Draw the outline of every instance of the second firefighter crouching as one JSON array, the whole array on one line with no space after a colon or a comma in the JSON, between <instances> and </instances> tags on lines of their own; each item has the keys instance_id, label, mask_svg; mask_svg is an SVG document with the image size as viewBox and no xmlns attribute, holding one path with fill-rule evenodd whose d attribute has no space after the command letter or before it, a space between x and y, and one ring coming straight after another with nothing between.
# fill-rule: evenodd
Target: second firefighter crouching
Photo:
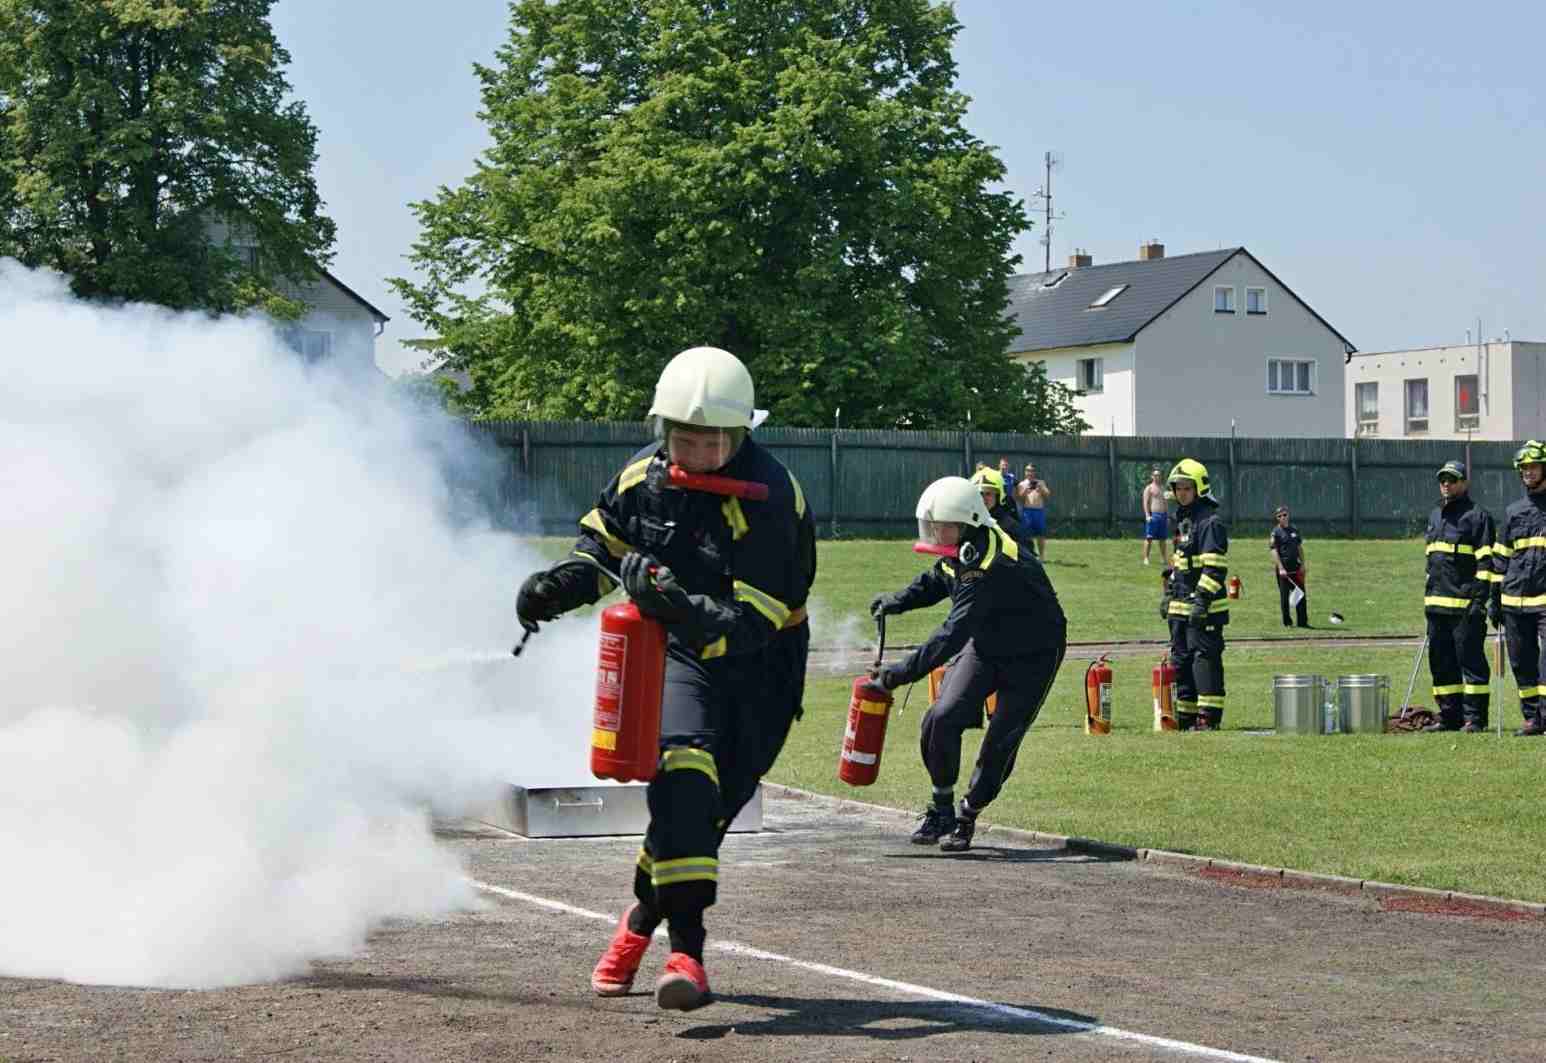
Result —
<instances>
[{"instance_id":1,"label":"second firefighter crouching","mask_svg":"<svg viewBox=\"0 0 1546 1063\"><path fill-rule=\"evenodd\" d=\"M1432 688L1439 718L1429 729L1483 731L1488 727L1490 671L1485 650L1487 612L1492 611L1495 625L1498 621L1493 565L1494 523L1491 515L1469 496L1466 464L1450 460L1437 473L1441 501L1430 513L1425 531L1426 576L1424 598Z\"/></svg>"},{"instance_id":2,"label":"second firefighter crouching","mask_svg":"<svg viewBox=\"0 0 1546 1063\"><path fill-rule=\"evenodd\" d=\"M1228 535L1205 465L1189 457L1175 464L1167 481L1177 503L1177 540L1160 612L1168 624L1171 644L1170 658L1176 668L1176 717L1179 730L1215 730L1222 726L1225 703L1223 656L1225 645L1223 630L1229 619L1228 578Z\"/></svg>"}]
</instances>

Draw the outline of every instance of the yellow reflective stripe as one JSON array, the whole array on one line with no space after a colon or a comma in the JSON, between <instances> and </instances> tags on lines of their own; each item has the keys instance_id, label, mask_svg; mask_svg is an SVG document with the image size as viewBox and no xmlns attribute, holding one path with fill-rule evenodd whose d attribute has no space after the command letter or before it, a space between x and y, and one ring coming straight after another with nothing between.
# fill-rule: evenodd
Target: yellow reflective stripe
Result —
<instances>
[{"instance_id":1,"label":"yellow reflective stripe","mask_svg":"<svg viewBox=\"0 0 1546 1063\"><path fill-rule=\"evenodd\" d=\"M999 552L1000 544L1001 534L990 534L988 537L988 543L986 552L983 560L980 566L981 570L986 570L993 561ZM998 528L993 528L992 532L998 532Z\"/></svg>"},{"instance_id":2,"label":"yellow reflective stripe","mask_svg":"<svg viewBox=\"0 0 1546 1063\"><path fill-rule=\"evenodd\" d=\"M717 786L719 781L713 755L705 750L692 747L673 746L666 750L662 758L662 769L667 772L681 770L694 770L706 774Z\"/></svg>"},{"instance_id":3,"label":"yellow reflective stripe","mask_svg":"<svg viewBox=\"0 0 1546 1063\"><path fill-rule=\"evenodd\" d=\"M717 881L718 859L713 857L688 857L679 859L655 861L653 869L652 880L656 887L690 881Z\"/></svg>"},{"instance_id":4,"label":"yellow reflective stripe","mask_svg":"<svg viewBox=\"0 0 1546 1063\"><path fill-rule=\"evenodd\" d=\"M789 472L789 477L795 500L795 512L798 517L804 517L806 510L806 503L802 487L794 475Z\"/></svg>"},{"instance_id":5,"label":"yellow reflective stripe","mask_svg":"<svg viewBox=\"0 0 1546 1063\"><path fill-rule=\"evenodd\" d=\"M1228 598L1222 598L1212 602L1209 607L1209 611L1210 615L1229 612Z\"/></svg>"},{"instance_id":6,"label":"yellow reflective stripe","mask_svg":"<svg viewBox=\"0 0 1546 1063\"><path fill-rule=\"evenodd\" d=\"M947 561L942 561L941 566L946 573L953 578L957 576L957 572L954 566Z\"/></svg>"},{"instance_id":7,"label":"yellow reflective stripe","mask_svg":"<svg viewBox=\"0 0 1546 1063\"><path fill-rule=\"evenodd\" d=\"M1431 606L1453 608L1467 608L1470 604L1470 599L1457 597L1435 596L1425 596L1423 600L1425 606Z\"/></svg>"},{"instance_id":8,"label":"yellow reflective stripe","mask_svg":"<svg viewBox=\"0 0 1546 1063\"><path fill-rule=\"evenodd\" d=\"M1169 611L1171 615L1176 615L1185 616L1189 614L1189 605L1184 601L1176 600L1172 600L1169 605Z\"/></svg>"},{"instance_id":9,"label":"yellow reflective stripe","mask_svg":"<svg viewBox=\"0 0 1546 1063\"><path fill-rule=\"evenodd\" d=\"M1463 693L1463 684L1449 684L1447 685L1436 685L1432 687L1432 694L1436 697Z\"/></svg>"},{"instance_id":10,"label":"yellow reflective stripe","mask_svg":"<svg viewBox=\"0 0 1546 1063\"><path fill-rule=\"evenodd\" d=\"M1540 606L1546 606L1546 594L1533 596L1520 596L1504 594L1500 597L1502 605L1519 608L1526 608Z\"/></svg>"},{"instance_id":11,"label":"yellow reflective stripe","mask_svg":"<svg viewBox=\"0 0 1546 1063\"><path fill-rule=\"evenodd\" d=\"M790 608L776 598L740 580L735 580L733 586L736 599L748 603L773 624L775 629L782 629L789 618L791 612Z\"/></svg>"},{"instance_id":12,"label":"yellow reflective stripe","mask_svg":"<svg viewBox=\"0 0 1546 1063\"><path fill-rule=\"evenodd\" d=\"M726 654L728 646L726 637L722 636L720 638L704 646L700 653L700 658L706 660L722 656Z\"/></svg>"},{"instance_id":13,"label":"yellow reflective stripe","mask_svg":"<svg viewBox=\"0 0 1546 1063\"><path fill-rule=\"evenodd\" d=\"M645 480L649 464L654 460L652 455L651 457L642 458L625 467L619 478L618 495Z\"/></svg>"},{"instance_id":14,"label":"yellow reflective stripe","mask_svg":"<svg viewBox=\"0 0 1546 1063\"><path fill-rule=\"evenodd\" d=\"M597 534L611 556L616 559L620 559L630 551L631 547L626 541L610 532L599 509L592 509L579 522L580 526Z\"/></svg>"},{"instance_id":15,"label":"yellow reflective stripe","mask_svg":"<svg viewBox=\"0 0 1546 1063\"><path fill-rule=\"evenodd\" d=\"M1000 548L1005 556L1013 560L1019 560L1019 548L1017 542L995 526L992 530Z\"/></svg>"},{"instance_id":16,"label":"yellow reflective stripe","mask_svg":"<svg viewBox=\"0 0 1546 1063\"><path fill-rule=\"evenodd\" d=\"M1219 708L1221 709L1225 707L1225 695L1199 695L1197 699L1197 703L1199 707L1210 708Z\"/></svg>"},{"instance_id":17,"label":"yellow reflective stripe","mask_svg":"<svg viewBox=\"0 0 1546 1063\"><path fill-rule=\"evenodd\" d=\"M1227 567L1227 554L1210 552L1197 555L1196 561L1199 565L1211 567Z\"/></svg>"},{"instance_id":18,"label":"yellow reflective stripe","mask_svg":"<svg viewBox=\"0 0 1546 1063\"><path fill-rule=\"evenodd\" d=\"M1490 693L1490 687L1485 684L1476 684L1466 683L1462 685L1462 693L1470 695L1484 695Z\"/></svg>"},{"instance_id":19,"label":"yellow reflective stripe","mask_svg":"<svg viewBox=\"0 0 1546 1063\"><path fill-rule=\"evenodd\" d=\"M1486 545L1475 551L1475 554L1478 561L1488 558L1493 552L1493 547L1490 545Z\"/></svg>"},{"instance_id":20,"label":"yellow reflective stripe","mask_svg":"<svg viewBox=\"0 0 1546 1063\"><path fill-rule=\"evenodd\" d=\"M1198 706L1196 701L1190 701L1183 699L1176 700L1176 707L1178 711L1188 711L1195 712Z\"/></svg>"},{"instance_id":21,"label":"yellow reflective stripe","mask_svg":"<svg viewBox=\"0 0 1546 1063\"><path fill-rule=\"evenodd\" d=\"M1497 555L1505 558L1512 557L1514 553L1513 548L1504 543L1494 543L1494 551Z\"/></svg>"},{"instance_id":22,"label":"yellow reflective stripe","mask_svg":"<svg viewBox=\"0 0 1546 1063\"><path fill-rule=\"evenodd\" d=\"M1515 552L1529 548L1546 548L1546 536L1534 536L1514 540L1512 545Z\"/></svg>"},{"instance_id":23,"label":"yellow reflective stripe","mask_svg":"<svg viewBox=\"0 0 1546 1063\"><path fill-rule=\"evenodd\" d=\"M1223 585L1218 581L1213 579L1211 576L1204 574L1198 579L1198 587L1199 587L1211 593L1215 593L1223 589Z\"/></svg>"},{"instance_id":24,"label":"yellow reflective stripe","mask_svg":"<svg viewBox=\"0 0 1546 1063\"><path fill-rule=\"evenodd\" d=\"M637 866L647 874L652 873L653 867L653 858L641 847L637 860Z\"/></svg>"},{"instance_id":25,"label":"yellow reflective stripe","mask_svg":"<svg viewBox=\"0 0 1546 1063\"><path fill-rule=\"evenodd\" d=\"M1485 582L1495 582L1502 583L1503 576L1495 572L1488 570L1478 570L1475 575L1479 579Z\"/></svg>"},{"instance_id":26,"label":"yellow reflective stripe","mask_svg":"<svg viewBox=\"0 0 1546 1063\"><path fill-rule=\"evenodd\" d=\"M1521 688L1518 692L1520 697L1523 698L1546 696L1546 685L1539 685L1534 687Z\"/></svg>"},{"instance_id":27,"label":"yellow reflective stripe","mask_svg":"<svg viewBox=\"0 0 1546 1063\"><path fill-rule=\"evenodd\" d=\"M733 541L744 537L749 531L749 525L740 504L740 499L734 495L726 497L721 507L722 512L731 530Z\"/></svg>"}]
</instances>

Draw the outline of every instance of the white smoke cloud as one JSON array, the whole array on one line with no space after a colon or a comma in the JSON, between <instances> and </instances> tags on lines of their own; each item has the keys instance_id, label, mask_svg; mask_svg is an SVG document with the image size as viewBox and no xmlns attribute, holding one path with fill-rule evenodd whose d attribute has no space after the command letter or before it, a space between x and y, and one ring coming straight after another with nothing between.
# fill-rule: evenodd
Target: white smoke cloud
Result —
<instances>
[{"instance_id":1,"label":"white smoke cloud","mask_svg":"<svg viewBox=\"0 0 1546 1063\"><path fill-rule=\"evenodd\" d=\"M260 323L174 314L143 306L109 309L74 301L59 277L0 260L0 561L5 573L0 633L0 974L156 986L217 986L304 972L309 959L357 950L371 926L388 917L430 917L472 902L455 861L429 835L429 809L450 813L486 800L500 782L571 784L585 777L594 621L571 620L545 631L514 661L513 588L537 564L511 535L450 519L453 501L436 458L453 445L448 429L391 402L379 381L306 370Z\"/></svg>"}]
</instances>

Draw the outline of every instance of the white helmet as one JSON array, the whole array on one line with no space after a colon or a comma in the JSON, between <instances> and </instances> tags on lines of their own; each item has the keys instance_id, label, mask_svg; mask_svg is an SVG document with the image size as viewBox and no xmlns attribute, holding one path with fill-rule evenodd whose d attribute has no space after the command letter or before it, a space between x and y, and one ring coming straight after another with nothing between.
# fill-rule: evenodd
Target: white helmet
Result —
<instances>
[{"instance_id":1,"label":"white helmet","mask_svg":"<svg viewBox=\"0 0 1546 1063\"><path fill-rule=\"evenodd\" d=\"M942 542L942 525L958 525L967 528L985 527L993 522L982 500L979 486L960 476L948 476L936 480L927 487L919 498L916 509L920 541L934 545L955 546L962 536L958 529L950 542Z\"/></svg>"},{"instance_id":2,"label":"white helmet","mask_svg":"<svg viewBox=\"0 0 1546 1063\"><path fill-rule=\"evenodd\" d=\"M751 375L743 363L729 352L714 347L695 347L683 351L672 358L659 377L649 415L689 426L751 429L754 423L754 387Z\"/></svg>"}]
</instances>

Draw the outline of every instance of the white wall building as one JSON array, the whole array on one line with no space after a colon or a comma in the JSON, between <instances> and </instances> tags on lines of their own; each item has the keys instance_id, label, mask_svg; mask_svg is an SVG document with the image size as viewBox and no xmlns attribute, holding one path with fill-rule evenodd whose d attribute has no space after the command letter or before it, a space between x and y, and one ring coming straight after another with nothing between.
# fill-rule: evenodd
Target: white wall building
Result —
<instances>
[{"instance_id":1,"label":"white wall building","mask_svg":"<svg viewBox=\"0 0 1546 1063\"><path fill-rule=\"evenodd\" d=\"M1076 390L1078 408L1097 434L1210 436L1235 434L1256 437L1341 437L1345 407L1342 365L1353 346L1242 247L1166 258L1162 244L1143 244L1138 260L1097 266L1083 252L1071 256L1069 268L1012 278L1010 311L1022 333L1010 346L1015 360L1043 362L1050 378Z\"/></svg>"},{"instance_id":2,"label":"white wall building","mask_svg":"<svg viewBox=\"0 0 1546 1063\"><path fill-rule=\"evenodd\" d=\"M1539 438L1546 433L1546 343L1505 340L1470 344L1357 354L1346 364L1346 436L1507 441Z\"/></svg>"}]
</instances>

